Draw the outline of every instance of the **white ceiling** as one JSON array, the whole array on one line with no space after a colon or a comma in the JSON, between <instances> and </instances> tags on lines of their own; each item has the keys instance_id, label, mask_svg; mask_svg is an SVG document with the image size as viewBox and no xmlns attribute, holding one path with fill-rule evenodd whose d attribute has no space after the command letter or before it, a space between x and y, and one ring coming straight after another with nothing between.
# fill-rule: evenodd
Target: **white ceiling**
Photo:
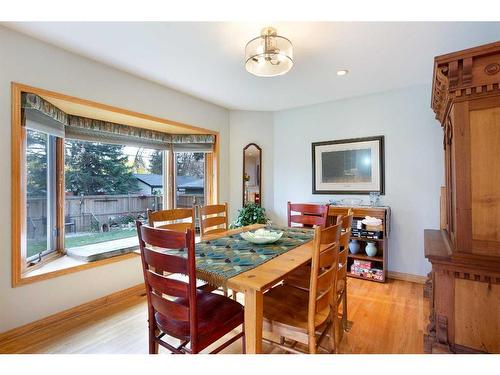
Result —
<instances>
[{"instance_id":1,"label":"white ceiling","mask_svg":"<svg viewBox=\"0 0 500 375\"><path fill-rule=\"evenodd\" d=\"M246 72L244 66L244 48L247 41L256 36L266 23L189 22L129 22L37 23L3 23L8 27L76 53L147 79L231 109L254 110L278 110L421 84L430 84L434 56L494 41L500 40L500 23L461 23L457 22L421 23L289 22L274 22L269 24L278 28L278 33L291 39L294 46L295 65L289 73L283 76L268 78L255 77ZM345 77L337 77L336 70L347 69L351 72Z\"/></svg>"}]
</instances>

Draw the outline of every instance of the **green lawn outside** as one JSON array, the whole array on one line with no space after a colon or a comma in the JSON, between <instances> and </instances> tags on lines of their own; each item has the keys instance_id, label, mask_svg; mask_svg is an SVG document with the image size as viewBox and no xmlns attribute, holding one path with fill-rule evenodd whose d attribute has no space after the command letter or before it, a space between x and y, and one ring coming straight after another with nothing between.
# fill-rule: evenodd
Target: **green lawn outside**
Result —
<instances>
[{"instance_id":1,"label":"green lawn outside","mask_svg":"<svg viewBox=\"0 0 500 375\"><path fill-rule=\"evenodd\" d=\"M125 229L99 233L97 232L79 236L66 236L65 241L65 247L69 248L93 244L103 242L120 239L132 237L137 235L137 232L135 228L131 229ZM37 254L46 249L46 241L28 241L27 250L27 257Z\"/></svg>"}]
</instances>

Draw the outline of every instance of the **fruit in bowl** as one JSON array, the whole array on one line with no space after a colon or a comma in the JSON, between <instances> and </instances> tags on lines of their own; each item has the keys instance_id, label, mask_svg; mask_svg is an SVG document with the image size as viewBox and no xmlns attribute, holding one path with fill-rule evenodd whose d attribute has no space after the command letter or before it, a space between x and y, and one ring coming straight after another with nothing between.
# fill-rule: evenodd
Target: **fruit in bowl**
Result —
<instances>
[{"instance_id":1,"label":"fruit in bowl","mask_svg":"<svg viewBox=\"0 0 500 375\"><path fill-rule=\"evenodd\" d=\"M282 236L284 232L279 232L268 230L263 228L259 228L254 232L244 232L239 235L244 239L249 242L256 244L262 244L273 243L279 240Z\"/></svg>"}]
</instances>

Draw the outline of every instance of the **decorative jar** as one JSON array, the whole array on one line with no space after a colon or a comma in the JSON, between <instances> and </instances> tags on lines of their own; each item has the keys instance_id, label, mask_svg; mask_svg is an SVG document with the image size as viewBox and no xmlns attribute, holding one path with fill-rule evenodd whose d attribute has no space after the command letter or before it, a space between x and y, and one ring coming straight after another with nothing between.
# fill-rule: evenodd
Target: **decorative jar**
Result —
<instances>
[{"instance_id":1,"label":"decorative jar","mask_svg":"<svg viewBox=\"0 0 500 375\"><path fill-rule=\"evenodd\" d=\"M358 240L352 239L349 243L349 249L352 254L355 254L359 252L360 248L360 244L359 244Z\"/></svg>"},{"instance_id":2,"label":"decorative jar","mask_svg":"<svg viewBox=\"0 0 500 375\"><path fill-rule=\"evenodd\" d=\"M367 255L372 257L377 255L378 250L375 244L375 242L367 242L367 244L365 250L365 251Z\"/></svg>"}]
</instances>

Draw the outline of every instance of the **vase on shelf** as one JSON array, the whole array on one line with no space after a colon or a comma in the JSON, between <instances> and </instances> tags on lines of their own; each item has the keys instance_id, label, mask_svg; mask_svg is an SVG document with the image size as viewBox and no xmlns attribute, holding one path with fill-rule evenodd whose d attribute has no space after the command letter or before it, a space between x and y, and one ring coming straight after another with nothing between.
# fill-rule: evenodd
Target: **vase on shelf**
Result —
<instances>
[{"instance_id":1,"label":"vase on shelf","mask_svg":"<svg viewBox=\"0 0 500 375\"><path fill-rule=\"evenodd\" d=\"M367 242L367 244L365 250L366 254L371 257L376 256L378 251L377 247L375 246L375 242Z\"/></svg>"},{"instance_id":2,"label":"vase on shelf","mask_svg":"<svg viewBox=\"0 0 500 375\"><path fill-rule=\"evenodd\" d=\"M349 249L352 254L355 254L359 252L360 248L360 244L359 244L358 240L352 239L349 243Z\"/></svg>"},{"instance_id":3,"label":"vase on shelf","mask_svg":"<svg viewBox=\"0 0 500 375\"><path fill-rule=\"evenodd\" d=\"M376 207L377 206L380 204L379 197L380 197L380 193L378 192L370 192L369 194L370 200L370 204L372 207Z\"/></svg>"}]
</instances>

